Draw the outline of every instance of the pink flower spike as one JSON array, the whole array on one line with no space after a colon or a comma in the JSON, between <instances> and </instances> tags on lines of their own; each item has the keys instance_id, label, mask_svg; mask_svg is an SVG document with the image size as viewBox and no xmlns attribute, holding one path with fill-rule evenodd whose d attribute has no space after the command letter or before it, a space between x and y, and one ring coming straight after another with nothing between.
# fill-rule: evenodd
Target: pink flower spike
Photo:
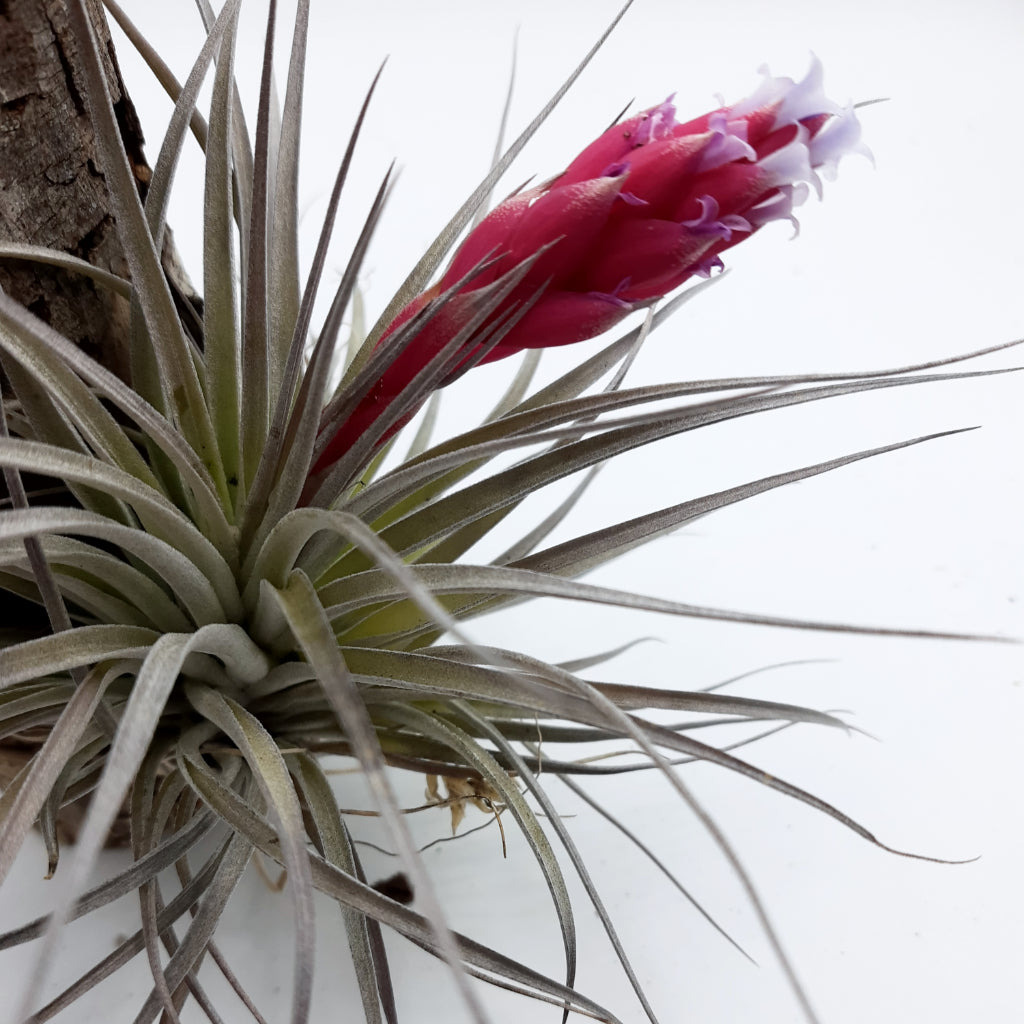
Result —
<instances>
[{"instance_id":1,"label":"pink flower spike","mask_svg":"<svg viewBox=\"0 0 1024 1024\"><path fill-rule=\"evenodd\" d=\"M520 216L506 243L507 263L503 259L504 271L532 256L546 246L551 246L539 258L516 290L517 296L529 292L547 279L551 287L559 287L589 251L606 223L625 178L603 177L596 179L563 186L557 183L550 191L536 199Z\"/></svg>"},{"instance_id":2,"label":"pink flower spike","mask_svg":"<svg viewBox=\"0 0 1024 1024\"><path fill-rule=\"evenodd\" d=\"M678 124L671 98L610 128L581 152L563 174L503 201L469 233L437 284L409 302L380 336L382 341L404 325L408 342L331 441L316 468L321 472L386 411L390 421L406 417L394 415L397 398L432 357L460 337L447 377L430 378L439 387L481 362L491 362L527 348L559 346L592 338L620 322L637 305L655 302L692 278L723 270L721 254L774 220L788 220L799 231L794 209L806 199L811 185L821 197L819 170L830 179L843 155L854 152L870 157L853 107L841 108L823 93L821 64L815 56L802 80L774 77L763 67L761 84L749 98ZM413 322L417 313L442 292L448 293L445 302L425 324ZM511 272L499 297L481 307L490 285Z\"/></svg>"},{"instance_id":3,"label":"pink flower spike","mask_svg":"<svg viewBox=\"0 0 1024 1024\"><path fill-rule=\"evenodd\" d=\"M665 207L671 206L678 195L680 185L695 173L702 159L702 155L709 143L711 137L707 133L676 138L668 138L657 144L638 150L622 164L629 171L623 187L629 194L642 201L647 207L643 214L652 217L662 216Z\"/></svg>"},{"instance_id":4,"label":"pink flower spike","mask_svg":"<svg viewBox=\"0 0 1024 1024\"><path fill-rule=\"evenodd\" d=\"M439 284L439 290L443 291L456 283L486 259L497 256L505 250L509 238L537 194L537 189L513 195L495 207L467 237L444 273ZM499 264L485 271L472 281L472 287L480 287L489 283L510 267L506 260Z\"/></svg>"},{"instance_id":5,"label":"pink flower spike","mask_svg":"<svg viewBox=\"0 0 1024 1024\"><path fill-rule=\"evenodd\" d=\"M610 226L595 254L594 260L580 278L581 288L600 293L615 294L627 301L636 302L659 298L667 292L663 282L675 278L687 268L696 265L721 234L702 234L672 220L644 218L625 220Z\"/></svg>"},{"instance_id":6,"label":"pink flower spike","mask_svg":"<svg viewBox=\"0 0 1024 1024\"><path fill-rule=\"evenodd\" d=\"M711 119L720 114L728 114L728 109L724 105L717 109L686 122L676 124L671 130L670 134L675 138L691 135L702 135L709 131Z\"/></svg>"},{"instance_id":7,"label":"pink flower spike","mask_svg":"<svg viewBox=\"0 0 1024 1024\"><path fill-rule=\"evenodd\" d=\"M781 183L759 163L737 161L691 179L680 195L671 215L673 219L680 223L700 218L703 208L700 200L702 196L713 196L720 210L729 214L742 213L765 198Z\"/></svg>"},{"instance_id":8,"label":"pink flower spike","mask_svg":"<svg viewBox=\"0 0 1024 1024\"><path fill-rule=\"evenodd\" d=\"M638 148L660 140L670 134L675 124L675 108L669 96L664 102L610 128L582 151L557 180L557 185L565 185L602 176L607 173L607 169L621 162L631 153Z\"/></svg>"},{"instance_id":9,"label":"pink flower spike","mask_svg":"<svg viewBox=\"0 0 1024 1024\"><path fill-rule=\"evenodd\" d=\"M589 339L613 327L632 311L635 306L611 293L556 291L545 294L522 318L481 362L492 362L528 348L540 348L566 345Z\"/></svg>"}]
</instances>

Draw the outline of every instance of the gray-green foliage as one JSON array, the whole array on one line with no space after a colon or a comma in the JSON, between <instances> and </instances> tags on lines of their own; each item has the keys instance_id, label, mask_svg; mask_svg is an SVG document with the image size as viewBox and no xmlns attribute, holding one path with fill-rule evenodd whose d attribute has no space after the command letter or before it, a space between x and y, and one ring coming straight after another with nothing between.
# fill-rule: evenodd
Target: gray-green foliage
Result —
<instances>
[{"instance_id":1,"label":"gray-green foliage","mask_svg":"<svg viewBox=\"0 0 1024 1024\"><path fill-rule=\"evenodd\" d=\"M315 889L335 900L346 928L366 1021L398 1020L382 925L445 959L476 1019L485 1018L474 976L610 1022L619 1019L575 989L575 918L562 863L578 874L651 1021L655 1018L584 862L546 792L549 780L591 775L654 766L697 813L741 876L788 973L792 974L742 868L673 765L699 757L823 810L872 843L876 838L840 811L694 734L694 721L670 728L645 719L647 708L714 714L717 722L844 724L820 711L762 700L589 682L582 673L601 657L561 666L474 643L462 624L471 617L541 595L676 615L818 629L884 630L746 614L631 594L581 582L577 577L628 550L728 504L904 445L854 453L688 501L563 543L544 546L592 479L535 529L490 564L473 564L467 552L526 498L547 484L668 436L802 402L959 375L918 375L919 367L848 377L735 378L623 389L625 369L648 334L701 288L685 293L550 385L530 394L537 356L528 356L495 413L474 429L431 446L429 416L404 460L385 471L371 441L345 455L311 495L303 493L322 427L343 417L415 331L381 351L374 343L395 313L427 283L497 180L579 71L507 151L420 261L353 359L337 392L325 394L342 315L354 302L359 269L390 186L383 182L323 324L312 320L330 235L366 105L348 143L308 281L299 286L297 167L308 4L299 3L282 118L271 117L271 30L268 37L254 141L250 141L231 73L239 0L228 0L218 16L202 3L210 35L184 87L176 83L147 44L122 21L177 102L143 206L125 161L94 44L84 47L88 102L131 275L130 284L58 254L5 244L3 256L54 261L132 297L132 382L126 384L0 294L0 356L13 381L34 385L47 399L30 401L24 386L5 400L0 453L13 503L0 514L0 589L45 606L51 626L39 632L0 631L0 726L4 734L45 737L0 797L0 876L6 875L29 829L39 824L55 874L55 913L0 936L0 947L37 939L41 950L19 1006L23 1017L46 1021L140 951L148 956L154 984L135 1020L175 1019L190 998L214 1013L196 973L207 956L233 978L215 938L219 916L255 851L284 865L296 922L292 1022L311 1020ZM547 882L564 943L564 973L552 979L449 929L392 787L388 765L475 782L524 834ZM158 257L175 165L190 129L206 155L202 337L191 337L177 315ZM415 912L368 887L348 824L332 796L319 754L357 758L424 912ZM36 1005L59 927L134 891L140 930L45 1007ZM133 866L91 891L82 891L112 822L128 806ZM578 743L587 754L621 738L646 755L630 769L561 759L542 746ZM59 858L56 819L62 805L89 794L92 803L72 859ZM50 508L26 499L22 471L64 480L80 507ZM456 338L403 397L406 408L422 402L458 356ZM200 85L212 72L214 93L208 123L194 109ZM80 39L91 40L82 0L68 2ZM159 873L177 866L180 886L171 893Z\"/></svg>"}]
</instances>

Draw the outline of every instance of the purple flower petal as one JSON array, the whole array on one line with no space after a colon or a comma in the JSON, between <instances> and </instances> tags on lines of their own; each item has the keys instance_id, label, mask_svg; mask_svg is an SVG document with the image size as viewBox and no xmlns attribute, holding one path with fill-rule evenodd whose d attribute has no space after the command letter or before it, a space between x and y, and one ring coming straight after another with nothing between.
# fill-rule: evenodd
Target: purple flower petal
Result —
<instances>
[{"instance_id":1,"label":"purple flower petal","mask_svg":"<svg viewBox=\"0 0 1024 1024\"><path fill-rule=\"evenodd\" d=\"M693 270L693 274L698 277L705 278L710 278L713 272L724 273L724 264L720 257L716 255L701 261Z\"/></svg>"},{"instance_id":2,"label":"purple flower petal","mask_svg":"<svg viewBox=\"0 0 1024 1024\"><path fill-rule=\"evenodd\" d=\"M793 208L800 205L806 200L809 190L805 183L801 182L795 185L782 186L774 195L747 211L747 218L755 229L774 220L789 220L794 229L791 238L796 238L799 234L799 221L793 213Z\"/></svg>"},{"instance_id":3,"label":"purple flower petal","mask_svg":"<svg viewBox=\"0 0 1024 1024\"><path fill-rule=\"evenodd\" d=\"M628 276L622 280L616 287L612 293L596 291L591 291L584 294L595 299L609 303L620 309L628 311L633 309L633 303L627 301L619 297L619 293L629 287L631 280Z\"/></svg>"},{"instance_id":4,"label":"purple flower petal","mask_svg":"<svg viewBox=\"0 0 1024 1024\"><path fill-rule=\"evenodd\" d=\"M708 194L697 198L701 208L701 215L696 219L680 222L681 226L688 228L696 237L715 237L729 242L734 231L751 231L751 225L744 217L734 214L719 218L719 205L716 199Z\"/></svg>"},{"instance_id":5,"label":"purple flower petal","mask_svg":"<svg viewBox=\"0 0 1024 1024\"><path fill-rule=\"evenodd\" d=\"M810 150L808 146L808 131L802 126L798 126L797 135L791 142L761 160L759 166L768 173L771 184L778 186L791 185L802 181L812 184L820 200L822 196L821 181L813 169Z\"/></svg>"},{"instance_id":6,"label":"purple flower petal","mask_svg":"<svg viewBox=\"0 0 1024 1024\"><path fill-rule=\"evenodd\" d=\"M827 180L835 180L839 159L850 153L858 153L866 157L874 166L874 157L871 151L861 140L861 126L852 104L845 108L816 135L809 143L810 159L811 165L816 168L820 167Z\"/></svg>"},{"instance_id":7,"label":"purple flower petal","mask_svg":"<svg viewBox=\"0 0 1024 1024\"><path fill-rule=\"evenodd\" d=\"M796 123L808 118L823 114L839 114L841 110L840 106L825 95L823 85L823 67L817 56L811 53L811 66L804 78L793 86L785 95L775 117L775 127Z\"/></svg>"},{"instance_id":8,"label":"purple flower petal","mask_svg":"<svg viewBox=\"0 0 1024 1024\"><path fill-rule=\"evenodd\" d=\"M702 155L698 170L702 172L712 170L732 161L741 159L756 160L756 151L747 143L747 122L743 119L731 119L724 112L713 114L709 120L709 129L711 137Z\"/></svg>"},{"instance_id":9,"label":"purple flower petal","mask_svg":"<svg viewBox=\"0 0 1024 1024\"><path fill-rule=\"evenodd\" d=\"M772 77L768 67L766 63L757 69L763 77L761 82L757 89L750 95L731 107L728 112L733 117L742 117L762 108L783 100L796 83L789 77Z\"/></svg>"},{"instance_id":10,"label":"purple flower petal","mask_svg":"<svg viewBox=\"0 0 1024 1024\"><path fill-rule=\"evenodd\" d=\"M799 83L788 77L772 77L766 64L758 70L764 77L759 87L748 97L732 107L729 112L732 117L744 116L764 107L779 103L774 119L774 128L797 123L808 118L823 114L840 114L841 107L825 95L823 87L823 69L820 60L812 52L810 69Z\"/></svg>"},{"instance_id":11,"label":"purple flower petal","mask_svg":"<svg viewBox=\"0 0 1024 1024\"><path fill-rule=\"evenodd\" d=\"M647 116L636 130L633 140L634 147L642 146L665 137L676 123L676 109L672 101L675 94L673 93L662 103L646 112Z\"/></svg>"}]
</instances>

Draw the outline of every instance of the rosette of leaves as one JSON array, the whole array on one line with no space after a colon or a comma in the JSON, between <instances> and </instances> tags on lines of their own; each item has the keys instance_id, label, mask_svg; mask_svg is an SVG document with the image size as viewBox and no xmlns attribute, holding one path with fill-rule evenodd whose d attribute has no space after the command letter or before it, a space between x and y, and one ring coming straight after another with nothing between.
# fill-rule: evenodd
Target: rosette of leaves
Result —
<instances>
[{"instance_id":1,"label":"rosette of leaves","mask_svg":"<svg viewBox=\"0 0 1024 1024\"><path fill-rule=\"evenodd\" d=\"M462 357L455 337L308 494L308 474L325 438L446 300L443 294L412 324L376 346L393 315L423 289L501 175L595 51L508 150L438 238L367 336L352 328L342 383L328 389L344 315L353 304L359 269L391 184L383 181L324 320L313 322L327 247L366 106L349 139L308 279L300 284L296 188L308 4L299 3L281 118L272 117L272 2L254 138L250 139L232 75L239 0L214 13L202 2L209 37L183 87L112 3L108 5L177 101L143 205L125 159L83 2L68 3L83 48L88 105L132 279L121 279L61 253L33 254L7 245L4 255L43 258L91 277L131 301L131 380L122 380L0 293L0 356L12 389L4 396L0 453L12 502L0 515L0 603L44 611L0 627L0 729L26 750L0 797L0 876L6 876L30 828L40 828L54 876L54 912L0 936L4 948L35 939L41 950L18 1007L19 1019L49 1020L140 952L149 959L153 988L133 1019L175 1021L191 999L220 1021L197 973L208 957L226 974L255 1020L262 1020L215 943L218 921L242 872L257 853L284 867L295 929L292 1022L312 1020L314 889L335 901L345 923L366 1021L399 1019L381 929L389 928L444 960L477 1020L485 1017L472 976L607 1022L620 1018L575 989L576 929L563 863L579 875L649 1019L656 1020L576 846L547 793L553 780L580 791L574 775L652 768L664 773L683 801L696 807L674 763L704 759L812 805L874 843L869 831L801 788L770 776L694 732L694 719L669 728L643 716L648 708L715 716L701 724L742 721L843 727L841 720L813 709L718 694L589 682L586 673L603 655L555 666L519 650L480 647L462 626L468 619L541 596L691 616L813 628L859 628L743 614L615 591L580 581L589 570L717 508L903 445L851 454L707 495L558 544L547 543L601 464L619 453L726 420L855 392L948 378L903 370L837 377L738 378L626 388L625 374L643 339L703 285L677 297L554 382L534 389L535 353L524 359L501 402L480 426L432 444L430 409L410 442L383 436L431 394ZM472 799L520 827L547 881L564 944L564 973L554 979L450 929L391 787L392 768L445 779L449 804ZM206 156L202 309L176 307L159 259L174 168L190 131ZM416 911L367 884L358 850L323 769L324 755L345 755L358 763L418 900ZM41 1009L38 998L60 925L134 892L140 928ZM528 496L577 472L585 476L570 498L498 558L477 565L468 553ZM87 892L85 885L113 822L123 812L130 826L132 866ZM60 857L60 808L87 797L88 808L72 858ZM623 739L646 756L625 769L582 764L581 757ZM23 472L58 479L73 500L56 506L25 493ZM496 309L523 269L513 268L482 293L479 324ZM208 75L214 80L208 121L196 112L197 94ZM703 811L697 810L743 879L742 868ZM791 974L752 888L746 884L786 970ZM814 1014L793 978L805 1014Z\"/></svg>"}]
</instances>

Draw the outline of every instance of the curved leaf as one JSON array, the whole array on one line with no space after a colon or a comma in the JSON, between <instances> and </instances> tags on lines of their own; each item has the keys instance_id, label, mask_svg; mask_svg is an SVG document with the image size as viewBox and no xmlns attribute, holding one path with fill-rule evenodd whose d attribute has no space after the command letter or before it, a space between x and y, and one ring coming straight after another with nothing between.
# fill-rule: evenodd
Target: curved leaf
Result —
<instances>
[{"instance_id":1,"label":"curved leaf","mask_svg":"<svg viewBox=\"0 0 1024 1024\"><path fill-rule=\"evenodd\" d=\"M165 542L150 534L124 526L83 510L56 508L34 508L28 510L7 512L0 520L0 542L41 534L66 532L99 538L118 545L150 565L173 589L197 624L202 625L212 622L237 621L241 618L241 605L233 575L225 563L213 564L214 573L209 579L185 556Z\"/></svg>"}]
</instances>

